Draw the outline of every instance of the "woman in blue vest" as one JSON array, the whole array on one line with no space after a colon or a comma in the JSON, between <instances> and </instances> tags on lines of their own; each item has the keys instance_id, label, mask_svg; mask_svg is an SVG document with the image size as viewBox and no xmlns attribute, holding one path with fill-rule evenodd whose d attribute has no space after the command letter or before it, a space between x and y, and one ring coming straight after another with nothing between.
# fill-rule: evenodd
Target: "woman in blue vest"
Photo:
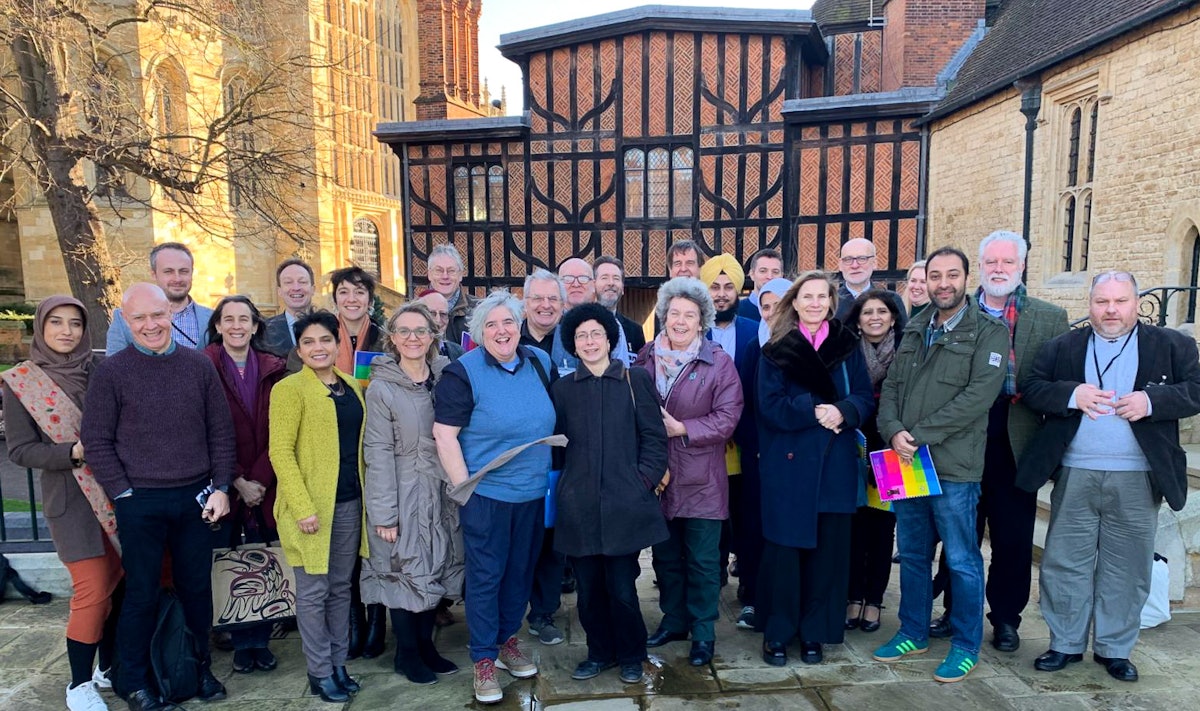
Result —
<instances>
[{"instance_id":1,"label":"woman in blue vest","mask_svg":"<svg viewBox=\"0 0 1200 711\"><path fill-rule=\"evenodd\" d=\"M544 499L552 456L548 445L532 445L484 474L460 512L466 563L466 611L476 700L491 704L503 699L495 668L504 669L519 679L537 675L537 667L519 647L517 636L529 598L544 527ZM548 356L539 349L519 345L523 309L520 300L500 290L483 299L470 314L469 331L474 342L481 345L447 366L435 389L435 420L433 432L441 465L454 486L466 481L504 452L554 434L556 418L548 390L555 374Z\"/></svg>"}]
</instances>

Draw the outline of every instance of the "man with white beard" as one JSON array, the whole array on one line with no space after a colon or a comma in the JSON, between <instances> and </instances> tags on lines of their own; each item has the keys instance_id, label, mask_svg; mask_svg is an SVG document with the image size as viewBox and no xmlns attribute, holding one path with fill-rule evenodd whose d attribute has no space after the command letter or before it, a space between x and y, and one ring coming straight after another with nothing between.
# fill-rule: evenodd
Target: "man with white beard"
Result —
<instances>
[{"instance_id":1,"label":"man with white beard","mask_svg":"<svg viewBox=\"0 0 1200 711\"><path fill-rule=\"evenodd\" d=\"M982 311L1006 323L1010 336L1010 350L1004 386L989 413L988 435L977 515L977 531L981 543L985 525L988 529L992 555L987 577L986 598L990 608L988 617L993 627L992 646L1003 652L1013 652L1019 647L1021 614L1030 597L1033 534L1037 503L1036 493L1024 491L1015 486L1016 463L1039 425L1039 417L1020 401L1022 384L1032 371L1034 360L1045 343L1069 330L1066 310L1027 295L1022 280L1028 246L1019 234L997 230L983 239L979 246L981 285L976 297ZM952 602L948 586L944 599L947 620Z\"/></svg>"},{"instance_id":2,"label":"man with white beard","mask_svg":"<svg viewBox=\"0 0 1200 711\"><path fill-rule=\"evenodd\" d=\"M624 293L624 269L622 260L611 256L600 256L592 264L596 280L596 294L598 303L611 311L617 319L619 330L619 338L617 347L614 351L613 358L623 357L626 365L630 365L637 354L645 344L645 337L642 325L620 313L616 308Z\"/></svg>"}]
</instances>

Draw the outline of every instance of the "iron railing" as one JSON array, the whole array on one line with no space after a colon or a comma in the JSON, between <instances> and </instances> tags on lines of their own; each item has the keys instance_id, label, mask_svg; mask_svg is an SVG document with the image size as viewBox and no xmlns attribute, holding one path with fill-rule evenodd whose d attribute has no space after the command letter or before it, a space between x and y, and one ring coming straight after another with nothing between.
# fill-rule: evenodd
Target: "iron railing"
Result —
<instances>
[{"instance_id":1,"label":"iron railing","mask_svg":"<svg viewBox=\"0 0 1200 711\"><path fill-rule=\"evenodd\" d=\"M54 544L50 537L45 519L41 511L41 505L36 493L36 486L34 470L25 468L24 494L17 496L8 496L16 492L4 489L4 477L0 475L0 553L41 552L54 551ZM8 511L5 507L5 500L21 502L28 506L28 511ZM15 478L9 475L10 482Z\"/></svg>"},{"instance_id":2,"label":"iron railing","mask_svg":"<svg viewBox=\"0 0 1200 711\"><path fill-rule=\"evenodd\" d=\"M1183 306L1185 317L1181 323L1195 323L1197 305L1200 300L1200 286L1155 286L1139 291L1138 318L1144 323L1164 327L1168 325L1171 311ZM1072 321L1071 328L1078 328L1088 324L1088 316ZM1180 295L1180 300L1173 304L1171 300Z\"/></svg>"}]
</instances>

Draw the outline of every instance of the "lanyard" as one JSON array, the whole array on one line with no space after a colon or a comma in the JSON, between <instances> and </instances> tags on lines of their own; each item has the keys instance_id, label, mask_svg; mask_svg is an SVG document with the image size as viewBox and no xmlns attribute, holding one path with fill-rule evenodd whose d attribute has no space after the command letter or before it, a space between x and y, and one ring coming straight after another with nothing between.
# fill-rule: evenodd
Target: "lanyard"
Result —
<instances>
[{"instance_id":1,"label":"lanyard","mask_svg":"<svg viewBox=\"0 0 1200 711\"><path fill-rule=\"evenodd\" d=\"M1096 346L1095 332L1092 333L1092 350L1093 360L1097 373L1099 389L1104 390L1103 377L1109 371L1115 362L1123 353L1136 329L1136 324L1135 328L1127 335L1118 352L1108 362L1106 366L1102 370L1100 369Z\"/></svg>"}]
</instances>

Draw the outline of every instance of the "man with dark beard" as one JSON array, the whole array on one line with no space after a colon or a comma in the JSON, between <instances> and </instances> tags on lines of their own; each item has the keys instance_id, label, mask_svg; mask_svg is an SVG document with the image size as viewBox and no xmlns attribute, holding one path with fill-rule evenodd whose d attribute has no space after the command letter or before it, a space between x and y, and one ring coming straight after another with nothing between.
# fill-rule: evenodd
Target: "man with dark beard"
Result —
<instances>
[{"instance_id":1,"label":"man with dark beard","mask_svg":"<svg viewBox=\"0 0 1200 711\"><path fill-rule=\"evenodd\" d=\"M727 443L726 460L729 474L730 518L721 538L722 584L726 580L729 554L731 550L737 556L738 594L743 606L737 622L740 629L754 629L755 586L762 544L758 470L758 436L753 405L757 366L759 360L758 323L739 315L739 296L745 281L745 274L739 262L731 255L721 254L707 261L700 269L700 278L709 288L716 310L715 324L706 336L733 357L739 373L745 405L732 441Z\"/></svg>"}]
</instances>

